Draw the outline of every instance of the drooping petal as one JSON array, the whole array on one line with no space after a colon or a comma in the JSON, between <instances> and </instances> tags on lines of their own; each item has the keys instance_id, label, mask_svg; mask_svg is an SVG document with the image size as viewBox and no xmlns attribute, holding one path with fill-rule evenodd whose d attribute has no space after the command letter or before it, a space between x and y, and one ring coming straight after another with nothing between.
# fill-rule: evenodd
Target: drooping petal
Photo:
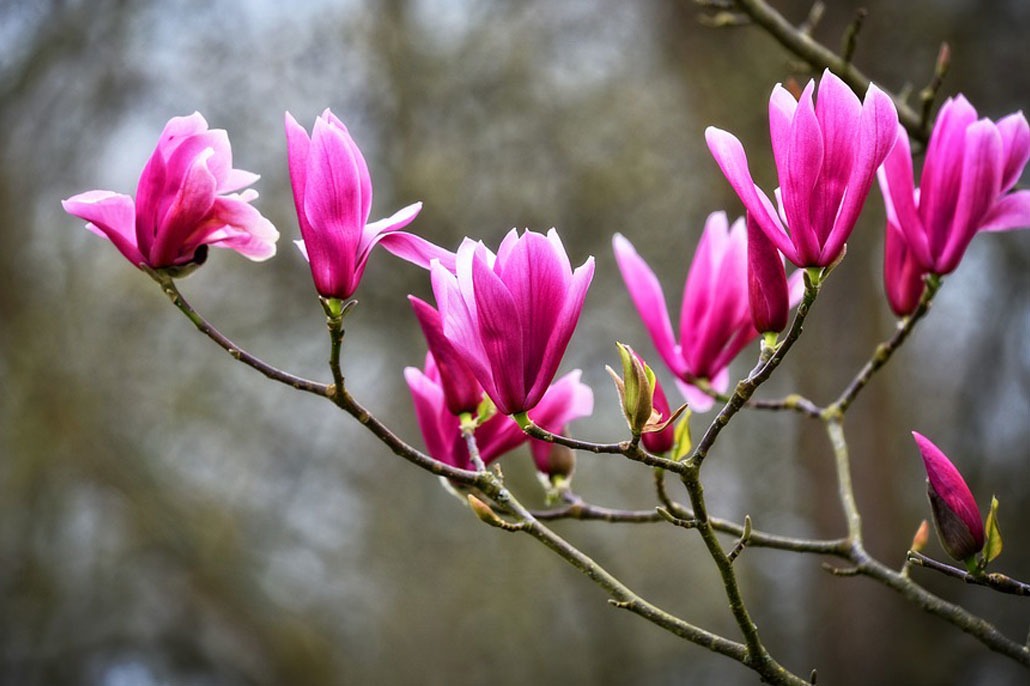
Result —
<instances>
[{"instance_id":1,"label":"drooping petal","mask_svg":"<svg viewBox=\"0 0 1030 686\"><path fill-rule=\"evenodd\" d=\"M631 298L659 354L675 375L681 376L687 372L685 363L678 351L664 295L656 275L638 254L632 244L620 234L613 236L613 247L617 263Z\"/></svg>"},{"instance_id":2,"label":"drooping petal","mask_svg":"<svg viewBox=\"0 0 1030 686\"><path fill-rule=\"evenodd\" d=\"M772 204L762 191L755 185L749 170L745 152L738 139L731 134L715 127L708 127L705 132L706 141L712 154L723 173L744 205L747 211L753 214L759 225L782 253L795 264L799 264L798 253L772 208Z\"/></svg>"},{"instance_id":3,"label":"drooping petal","mask_svg":"<svg viewBox=\"0 0 1030 686\"><path fill-rule=\"evenodd\" d=\"M123 194L97 190L78 194L61 202L66 212L88 222L87 227L92 231L108 238L123 255L133 264L138 266L147 262L136 246L135 218L135 209L133 199Z\"/></svg>"}]
</instances>

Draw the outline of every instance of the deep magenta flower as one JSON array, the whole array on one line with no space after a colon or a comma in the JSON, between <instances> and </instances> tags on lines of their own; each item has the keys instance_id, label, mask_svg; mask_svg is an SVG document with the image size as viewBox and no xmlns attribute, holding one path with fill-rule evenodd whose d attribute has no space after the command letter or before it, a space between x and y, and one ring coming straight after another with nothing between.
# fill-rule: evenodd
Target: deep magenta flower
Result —
<instances>
[{"instance_id":1,"label":"deep magenta flower","mask_svg":"<svg viewBox=\"0 0 1030 686\"><path fill-rule=\"evenodd\" d=\"M931 504L933 517L942 546L955 560L965 561L983 549L985 540L984 528L976 502L964 479L948 458L929 440L917 432L912 433L922 456L928 479L928 493Z\"/></svg>"},{"instance_id":2,"label":"deep magenta flower","mask_svg":"<svg viewBox=\"0 0 1030 686\"><path fill-rule=\"evenodd\" d=\"M259 194L251 188L235 194L259 178L256 174L233 168L230 144L225 130L210 130L203 116L196 112L188 117L175 117L168 121L156 146L139 179L135 200L127 195L101 190L84 192L61 202L67 212L88 222L87 229L109 239L131 263L157 269L185 269L204 262L208 245L232 249L255 261L265 260L275 254L278 233L271 223L249 204Z\"/></svg>"},{"instance_id":3,"label":"deep magenta flower","mask_svg":"<svg viewBox=\"0 0 1030 686\"><path fill-rule=\"evenodd\" d=\"M729 386L728 366L737 354L760 333L753 326L748 289L748 248L744 220L738 219L730 227L725 212L715 212L708 217L685 283L680 319L679 341L675 338L663 291L657 277L628 240L619 234L612 239L615 257L630 295L659 354L676 377L682 391L693 409L704 412L714 404L709 396L690 385L692 378L707 379L717 391L725 391ZM795 304L800 296L799 280L792 276L794 285L791 295Z\"/></svg>"},{"instance_id":4,"label":"deep magenta flower","mask_svg":"<svg viewBox=\"0 0 1030 686\"><path fill-rule=\"evenodd\" d=\"M753 181L742 144L732 134L714 127L706 129L707 143L719 166L749 213L787 259L799 267L826 267L838 259L862 209L877 169L894 144L898 119L892 100L874 85L870 86L863 103L838 77L826 69L819 84L818 97L813 104L814 82L810 81L798 100L779 84L773 89L769 107L771 140L780 186L776 193L779 212L766 195Z\"/></svg>"},{"instance_id":5,"label":"deep magenta flower","mask_svg":"<svg viewBox=\"0 0 1030 686\"><path fill-rule=\"evenodd\" d=\"M527 411L537 404L553 378L577 323L594 269L592 256L574 272L559 237L553 229L546 235L527 230L520 237L514 228L503 240L496 256L481 243L466 239L457 251L456 267L453 272L438 260L433 260L431 267L432 286L443 323L445 336L461 354L484 390L502 414L512 415Z\"/></svg>"},{"instance_id":6,"label":"deep magenta flower","mask_svg":"<svg viewBox=\"0 0 1030 686\"><path fill-rule=\"evenodd\" d=\"M781 254L748 213L746 219L748 267L747 271L749 302L752 322L756 330L761 333L782 331L786 326L790 306L790 288L786 277L783 258Z\"/></svg>"},{"instance_id":7,"label":"deep magenta flower","mask_svg":"<svg viewBox=\"0 0 1030 686\"><path fill-rule=\"evenodd\" d=\"M429 352L426 358L425 371L412 367L405 368L404 373L415 407L417 421L430 456L449 465L464 469L472 469L467 446L461 434L460 420L448 407L440 369ZM592 391L579 381L581 373L577 370L563 376L545 392L536 408L529 415L538 425L559 430L572 420L589 415L593 408ZM488 464L525 442L529 438L511 417L497 413L475 430L475 437L482 461Z\"/></svg>"},{"instance_id":8,"label":"deep magenta flower","mask_svg":"<svg viewBox=\"0 0 1030 686\"><path fill-rule=\"evenodd\" d=\"M996 123L985 118L977 119L977 112L962 95L946 100L939 113L926 152L919 189L915 188L909 139L903 127L897 127L897 143L879 171L879 184L885 200L888 226L897 226L920 271L942 275L955 271L973 237L980 231L995 231L1030 227L1030 189L1007 193L1017 182L1030 157L1030 126L1021 112L1008 115Z\"/></svg>"},{"instance_id":9,"label":"deep magenta flower","mask_svg":"<svg viewBox=\"0 0 1030 686\"><path fill-rule=\"evenodd\" d=\"M453 266L453 254L411 233L400 231L416 217L421 209L421 203L410 204L386 219L368 223L372 200L372 183L365 159L342 122L327 109L316 120L310 137L288 112L285 116L289 171L302 239L298 245L309 262L317 292L325 298L348 299L357 288L372 250L379 243L392 253L427 268L430 260L434 258Z\"/></svg>"}]
</instances>

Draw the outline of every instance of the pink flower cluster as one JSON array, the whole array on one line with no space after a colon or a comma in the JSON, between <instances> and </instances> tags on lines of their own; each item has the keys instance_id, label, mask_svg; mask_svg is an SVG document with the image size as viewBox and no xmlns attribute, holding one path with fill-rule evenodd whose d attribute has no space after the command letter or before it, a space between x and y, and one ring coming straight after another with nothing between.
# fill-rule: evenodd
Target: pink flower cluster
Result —
<instances>
[{"instance_id":1,"label":"pink flower cluster","mask_svg":"<svg viewBox=\"0 0 1030 686\"><path fill-rule=\"evenodd\" d=\"M780 187L770 197L754 183L742 144L732 134L710 126L705 135L714 159L745 207L746 216L731 223L723 211L709 215L685 281L678 330L674 332L660 281L627 238L617 234L612 241L618 267L653 344L695 410L712 406L712 392L729 388L729 363L761 333L774 334L786 328L789 310L802 298L801 270L787 279L783 258L814 273L835 263L842 255L877 172L886 203L885 280L889 304L899 316L911 313L919 302L925 275L953 272L975 233L1030 226L1030 191L1010 192L1030 158L1030 128L1021 112L992 123L959 95L943 105L928 147L919 189L914 187L911 149L890 97L871 85L862 102L837 76L825 71L817 87L810 81L798 99L777 84L768 103L772 146ZM460 426L491 403L498 414L480 418L474 430L483 460L488 462L526 440L516 421L528 418L553 433L592 411L593 395L575 371L553 381L581 313L595 267L592 256L574 270L557 232L509 231L495 252L468 237L454 253L404 230L420 213L421 203L412 203L387 218L369 223L373 186L366 160L344 124L327 109L316 119L310 135L288 112L285 117L288 168L301 237L298 244L309 263L316 292L330 302L352 297L376 245L429 270L436 305L410 298L429 348L424 369L404 370L429 452L442 462L465 468L471 464ZM64 208L110 241L134 265L181 276L205 260L208 246L228 247L256 261L273 256L279 232L251 205L257 175L233 168L228 137L197 114L170 119L140 176L135 198L108 191L88 191L63 201ZM657 452L670 450L673 432L668 428L644 438L644 444ZM533 448L539 467L546 472L557 464L543 443ZM934 485L940 461L920 441ZM665 416L671 409L659 384L653 406Z\"/></svg>"}]
</instances>

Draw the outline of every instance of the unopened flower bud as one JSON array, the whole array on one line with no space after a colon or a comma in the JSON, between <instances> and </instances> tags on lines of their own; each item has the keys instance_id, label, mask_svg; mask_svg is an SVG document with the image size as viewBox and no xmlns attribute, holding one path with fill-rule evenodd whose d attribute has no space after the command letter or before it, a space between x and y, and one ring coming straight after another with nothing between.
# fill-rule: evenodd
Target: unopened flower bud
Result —
<instances>
[{"instance_id":1,"label":"unopened flower bud","mask_svg":"<svg viewBox=\"0 0 1030 686\"><path fill-rule=\"evenodd\" d=\"M628 346L617 342L619 353L622 363L623 373L621 379L611 367L606 367L614 382L619 395L623 413L631 431L635 436L639 436L652 418L655 375L648 365Z\"/></svg>"},{"instance_id":2,"label":"unopened flower bud","mask_svg":"<svg viewBox=\"0 0 1030 686\"><path fill-rule=\"evenodd\" d=\"M928 492L935 526L941 543L947 553L956 560L967 561L983 549L985 538L983 524L974 498L961 475L951 462L933 443L917 432L913 432L913 436L920 450L927 473Z\"/></svg>"}]
</instances>

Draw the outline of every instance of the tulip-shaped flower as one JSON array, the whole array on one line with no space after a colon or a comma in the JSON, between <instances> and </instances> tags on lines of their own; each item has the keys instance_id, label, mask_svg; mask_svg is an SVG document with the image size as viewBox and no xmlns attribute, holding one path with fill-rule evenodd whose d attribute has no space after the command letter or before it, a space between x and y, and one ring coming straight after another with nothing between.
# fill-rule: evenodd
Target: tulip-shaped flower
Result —
<instances>
[{"instance_id":1,"label":"tulip-shaped flower","mask_svg":"<svg viewBox=\"0 0 1030 686\"><path fill-rule=\"evenodd\" d=\"M472 469L467 446L461 432L460 420L448 407L440 369L429 352L426 358L425 371L410 366L403 371L414 402L416 417L428 452L434 459L462 469ZM591 389L580 382L578 370L564 376L544 393L538 405L531 413L532 418L541 426L559 429L574 419L589 415L594 407ZM474 434L481 459L488 464L525 442L528 437L511 417L497 413L477 427Z\"/></svg>"},{"instance_id":2,"label":"tulip-shaped flower","mask_svg":"<svg viewBox=\"0 0 1030 686\"><path fill-rule=\"evenodd\" d=\"M714 212L708 218L685 283L680 319L679 342L675 339L664 295L657 277L628 240L617 233L613 239L615 257L631 297L659 354L676 377L681 389L694 410L705 411L713 405L712 398L689 384L696 379L707 379L717 391L725 391L729 386L728 366L737 354L759 334L752 322L748 288L748 247L744 221L740 218L730 227L725 212ZM800 294L796 279L792 294L795 304Z\"/></svg>"},{"instance_id":3,"label":"tulip-shaped flower","mask_svg":"<svg viewBox=\"0 0 1030 686\"><path fill-rule=\"evenodd\" d=\"M594 269L592 256L574 272L559 237L553 229L546 235L531 231L521 234L513 229L503 240L496 255L479 242L466 239L458 249L456 267L453 272L438 260L433 260L431 267L432 286L443 323L445 336L461 355L500 413L508 415L521 414L536 405L552 380L577 323Z\"/></svg>"},{"instance_id":4,"label":"tulip-shaped flower","mask_svg":"<svg viewBox=\"0 0 1030 686\"><path fill-rule=\"evenodd\" d=\"M912 433L920 451L927 474L929 496L934 522L942 545L948 554L956 560L965 561L970 559L984 548L985 531L975 499L960 473L945 455L929 440L917 432Z\"/></svg>"},{"instance_id":5,"label":"tulip-shaped flower","mask_svg":"<svg viewBox=\"0 0 1030 686\"><path fill-rule=\"evenodd\" d=\"M256 174L233 168L230 144L225 130L210 130L202 115L195 113L189 116L172 118L166 125L155 149L140 176L135 199L123 194L99 190L78 194L61 203L67 212L88 222L87 228L109 239L133 265L184 273L205 261L208 245L233 249L254 261L264 260L275 254L278 233L271 223L249 204L259 194L251 188L235 194L259 178Z\"/></svg>"},{"instance_id":6,"label":"tulip-shaped flower","mask_svg":"<svg viewBox=\"0 0 1030 686\"><path fill-rule=\"evenodd\" d=\"M748 211L777 248L798 267L826 267L839 258L865 201L877 169L893 146L897 128L897 112L890 98L874 85L870 87L862 103L836 75L826 69L819 84L817 100L813 103L814 82L809 82L798 100L779 84L774 88L769 106L771 139L780 186L776 193L779 213L764 192L753 181L742 144L732 134L714 127L706 129L707 143L719 166Z\"/></svg>"},{"instance_id":7,"label":"tulip-shaped flower","mask_svg":"<svg viewBox=\"0 0 1030 686\"><path fill-rule=\"evenodd\" d=\"M1030 189L1007 193L1017 182L1030 156L1030 127L1022 112L1009 115L995 123L985 118L977 119L977 112L962 95L947 100L939 112L926 152L919 189L914 188L913 164L908 136L901 126L896 129L897 143L879 171L879 184L886 203L888 231L896 230L903 236L908 250L921 272L944 275L956 269L970 242L977 232L1030 227Z\"/></svg>"},{"instance_id":8,"label":"tulip-shaped flower","mask_svg":"<svg viewBox=\"0 0 1030 686\"><path fill-rule=\"evenodd\" d=\"M379 242L391 252L424 267L434 258L453 266L453 254L401 229L408 225L421 210L421 202L409 205L387 218L368 224L372 200L372 183L365 159L342 122L327 109L316 120L310 137L288 112L285 116L289 171L302 240L297 243L309 261L317 293L326 298L348 299L357 288L372 250Z\"/></svg>"}]
</instances>

